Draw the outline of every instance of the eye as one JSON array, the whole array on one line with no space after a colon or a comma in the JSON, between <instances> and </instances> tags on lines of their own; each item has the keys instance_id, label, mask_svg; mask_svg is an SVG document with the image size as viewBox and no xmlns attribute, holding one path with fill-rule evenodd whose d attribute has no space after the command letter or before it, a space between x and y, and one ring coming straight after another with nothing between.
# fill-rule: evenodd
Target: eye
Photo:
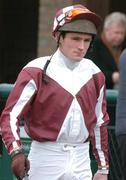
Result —
<instances>
[{"instance_id":1,"label":"eye","mask_svg":"<svg viewBox=\"0 0 126 180\"><path fill-rule=\"evenodd\" d=\"M88 39L84 39L84 42L91 42L93 40L90 38L86 38Z\"/></svg>"},{"instance_id":2,"label":"eye","mask_svg":"<svg viewBox=\"0 0 126 180\"><path fill-rule=\"evenodd\" d=\"M78 41L82 39L78 37L74 37L73 36L72 40Z\"/></svg>"}]
</instances>

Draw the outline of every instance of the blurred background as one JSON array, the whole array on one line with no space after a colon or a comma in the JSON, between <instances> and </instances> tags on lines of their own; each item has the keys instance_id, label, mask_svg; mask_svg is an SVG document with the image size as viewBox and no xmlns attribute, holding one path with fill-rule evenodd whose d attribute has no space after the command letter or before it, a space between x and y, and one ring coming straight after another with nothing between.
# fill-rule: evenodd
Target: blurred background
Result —
<instances>
[{"instance_id":1,"label":"blurred background","mask_svg":"<svg viewBox=\"0 0 126 180\"><path fill-rule=\"evenodd\" d=\"M126 12L126 7L123 0L120 1L116 0L107 0L103 1L99 0L58 0L20 0L22 1L16 0L0 0L0 83L14 83L16 79L17 75L23 66L28 62L33 59L40 56L49 55L55 50L56 46L55 42L51 35L53 19L56 11L60 8L70 5L79 3L85 5L92 10L101 15L103 19L109 13L113 11L117 11Z\"/></svg>"},{"instance_id":2,"label":"blurred background","mask_svg":"<svg viewBox=\"0 0 126 180\"><path fill-rule=\"evenodd\" d=\"M26 64L33 59L41 56L50 55L56 48L56 43L51 34L54 16L57 10L66 6L79 3L86 6L91 10L99 14L104 20L105 16L112 12L117 11L121 12L126 13L126 8L124 0L107 0L104 1L100 0L19 0L0 0L0 85L1 83L0 92L0 113L3 108L5 104L8 95L12 88L12 85L15 81L19 72L22 68ZM115 109L118 92L114 90L107 90L107 106L108 110L111 120L109 127L109 135L110 157L111 167L109 180L121 180L122 174L121 170L120 161L118 154L118 148L115 136L115 131L114 127L115 123ZM10 159L8 155L4 146L2 146L2 141L1 141L0 152L4 154L0 158L0 180L13 180L12 173L10 167ZM30 143L29 139L23 139L25 152L28 152ZM94 168L93 173L96 169L96 162L92 156L92 167ZM99 27L99 32L101 30ZM6 84L10 82L11 84Z\"/></svg>"}]
</instances>

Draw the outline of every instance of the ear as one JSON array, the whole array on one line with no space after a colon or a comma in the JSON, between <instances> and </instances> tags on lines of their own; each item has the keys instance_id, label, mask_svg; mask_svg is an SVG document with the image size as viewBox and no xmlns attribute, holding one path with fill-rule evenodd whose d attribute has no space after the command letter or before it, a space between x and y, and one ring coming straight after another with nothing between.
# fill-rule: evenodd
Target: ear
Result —
<instances>
[{"instance_id":1,"label":"ear","mask_svg":"<svg viewBox=\"0 0 126 180\"><path fill-rule=\"evenodd\" d=\"M60 33L58 30L55 34L55 35L54 39L56 40L57 43L59 41Z\"/></svg>"}]
</instances>

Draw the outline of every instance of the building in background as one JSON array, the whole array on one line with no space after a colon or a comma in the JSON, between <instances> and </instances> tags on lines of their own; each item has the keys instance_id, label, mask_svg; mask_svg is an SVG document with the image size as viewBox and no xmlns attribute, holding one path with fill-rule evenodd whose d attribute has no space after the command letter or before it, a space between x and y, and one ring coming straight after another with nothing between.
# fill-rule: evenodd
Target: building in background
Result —
<instances>
[{"instance_id":1,"label":"building in background","mask_svg":"<svg viewBox=\"0 0 126 180\"><path fill-rule=\"evenodd\" d=\"M52 31L52 26L51 22L56 10L66 6L78 3L83 4L90 8L92 10L96 12L104 18L109 12L115 11L119 11L126 12L126 7L123 0L121 2L121 3L117 0L108 0L104 1L98 0L93 1L91 0L57 0L53 1L49 0L23 0L19 1L15 0L12 1L8 0L1 0L0 3L0 83L14 83L16 79L17 75L23 66L29 61L39 56L43 56L52 53L56 49L55 42L49 32Z\"/></svg>"}]
</instances>

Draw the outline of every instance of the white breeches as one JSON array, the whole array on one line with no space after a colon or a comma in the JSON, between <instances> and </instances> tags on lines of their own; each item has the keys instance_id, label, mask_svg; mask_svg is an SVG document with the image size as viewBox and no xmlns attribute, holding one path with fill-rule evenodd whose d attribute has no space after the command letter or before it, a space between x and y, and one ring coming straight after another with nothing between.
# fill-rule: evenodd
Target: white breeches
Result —
<instances>
[{"instance_id":1,"label":"white breeches","mask_svg":"<svg viewBox=\"0 0 126 180\"><path fill-rule=\"evenodd\" d=\"M30 161L29 180L90 180L92 179L92 175L91 171L89 153L89 142L87 142L83 144L76 144L78 145L66 143L48 142L40 143L36 141L33 141L31 145L31 149L28 158Z\"/></svg>"}]
</instances>

